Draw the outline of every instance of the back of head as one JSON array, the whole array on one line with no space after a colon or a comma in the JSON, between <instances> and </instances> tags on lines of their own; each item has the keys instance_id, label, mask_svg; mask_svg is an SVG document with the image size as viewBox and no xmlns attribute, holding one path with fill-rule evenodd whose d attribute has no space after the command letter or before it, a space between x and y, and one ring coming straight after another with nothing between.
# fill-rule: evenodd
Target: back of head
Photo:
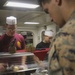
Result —
<instances>
[{"instance_id":1,"label":"back of head","mask_svg":"<svg viewBox=\"0 0 75 75\"><path fill-rule=\"evenodd\" d=\"M17 18L13 16L10 16L6 18L6 24L11 25L16 25L17 23Z\"/></svg>"}]
</instances>

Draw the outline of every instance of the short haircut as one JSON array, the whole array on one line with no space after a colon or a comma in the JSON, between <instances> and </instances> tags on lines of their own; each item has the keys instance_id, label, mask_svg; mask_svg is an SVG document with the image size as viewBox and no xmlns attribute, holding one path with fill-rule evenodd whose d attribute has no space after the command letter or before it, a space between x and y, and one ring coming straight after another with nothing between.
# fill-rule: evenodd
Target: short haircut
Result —
<instances>
[{"instance_id":1,"label":"short haircut","mask_svg":"<svg viewBox=\"0 0 75 75\"><path fill-rule=\"evenodd\" d=\"M38 0L38 2L40 5L41 7L42 5L42 3L46 3L52 0Z\"/></svg>"}]
</instances>

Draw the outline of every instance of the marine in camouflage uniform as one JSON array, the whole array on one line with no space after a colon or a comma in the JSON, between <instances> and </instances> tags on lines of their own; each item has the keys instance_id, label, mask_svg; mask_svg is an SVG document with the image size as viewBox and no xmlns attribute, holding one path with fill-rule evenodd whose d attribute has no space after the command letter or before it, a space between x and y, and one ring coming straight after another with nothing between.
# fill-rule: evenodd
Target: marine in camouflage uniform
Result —
<instances>
[{"instance_id":1,"label":"marine in camouflage uniform","mask_svg":"<svg viewBox=\"0 0 75 75\"><path fill-rule=\"evenodd\" d=\"M75 75L75 34L74 29L75 31L75 0L38 0L40 5L41 5L44 11L48 14L49 14L53 21L54 22L61 28L58 33L57 33L53 39L50 49L49 53L48 51L49 54L48 61L49 59L48 63L49 61L49 66L48 66L49 68L48 69L49 75Z\"/></svg>"},{"instance_id":2,"label":"marine in camouflage uniform","mask_svg":"<svg viewBox=\"0 0 75 75\"><path fill-rule=\"evenodd\" d=\"M52 42L51 46L51 50L49 52L49 75L75 75L75 11L74 11L71 16L67 22L58 32L55 36Z\"/></svg>"}]
</instances>

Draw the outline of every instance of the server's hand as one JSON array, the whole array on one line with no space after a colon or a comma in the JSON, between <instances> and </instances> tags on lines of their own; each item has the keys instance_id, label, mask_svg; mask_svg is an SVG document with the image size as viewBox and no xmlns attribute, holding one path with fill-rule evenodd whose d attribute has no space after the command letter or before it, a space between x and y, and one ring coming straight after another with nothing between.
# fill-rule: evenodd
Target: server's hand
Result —
<instances>
[{"instance_id":1,"label":"server's hand","mask_svg":"<svg viewBox=\"0 0 75 75\"><path fill-rule=\"evenodd\" d=\"M6 67L6 65L4 63L0 63L0 72L1 72L5 71Z\"/></svg>"},{"instance_id":2,"label":"server's hand","mask_svg":"<svg viewBox=\"0 0 75 75\"><path fill-rule=\"evenodd\" d=\"M41 61L38 63L39 67L44 68L45 68L45 66L43 62Z\"/></svg>"}]
</instances>

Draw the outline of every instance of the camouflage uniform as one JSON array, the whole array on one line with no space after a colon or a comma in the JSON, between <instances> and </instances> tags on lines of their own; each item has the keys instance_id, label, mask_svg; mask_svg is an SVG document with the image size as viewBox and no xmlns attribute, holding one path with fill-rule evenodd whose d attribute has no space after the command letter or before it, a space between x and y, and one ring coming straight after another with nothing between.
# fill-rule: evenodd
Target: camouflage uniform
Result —
<instances>
[{"instance_id":1,"label":"camouflage uniform","mask_svg":"<svg viewBox=\"0 0 75 75\"><path fill-rule=\"evenodd\" d=\"M48 60L49 64L49 69L48 67L49 71L49 75L75 75L75 12L73 12L71 16L67 22L59 31L55 36L53 39L51 46L51 48L49 52L49 62Z\"/></svg>"}]
</instances>

